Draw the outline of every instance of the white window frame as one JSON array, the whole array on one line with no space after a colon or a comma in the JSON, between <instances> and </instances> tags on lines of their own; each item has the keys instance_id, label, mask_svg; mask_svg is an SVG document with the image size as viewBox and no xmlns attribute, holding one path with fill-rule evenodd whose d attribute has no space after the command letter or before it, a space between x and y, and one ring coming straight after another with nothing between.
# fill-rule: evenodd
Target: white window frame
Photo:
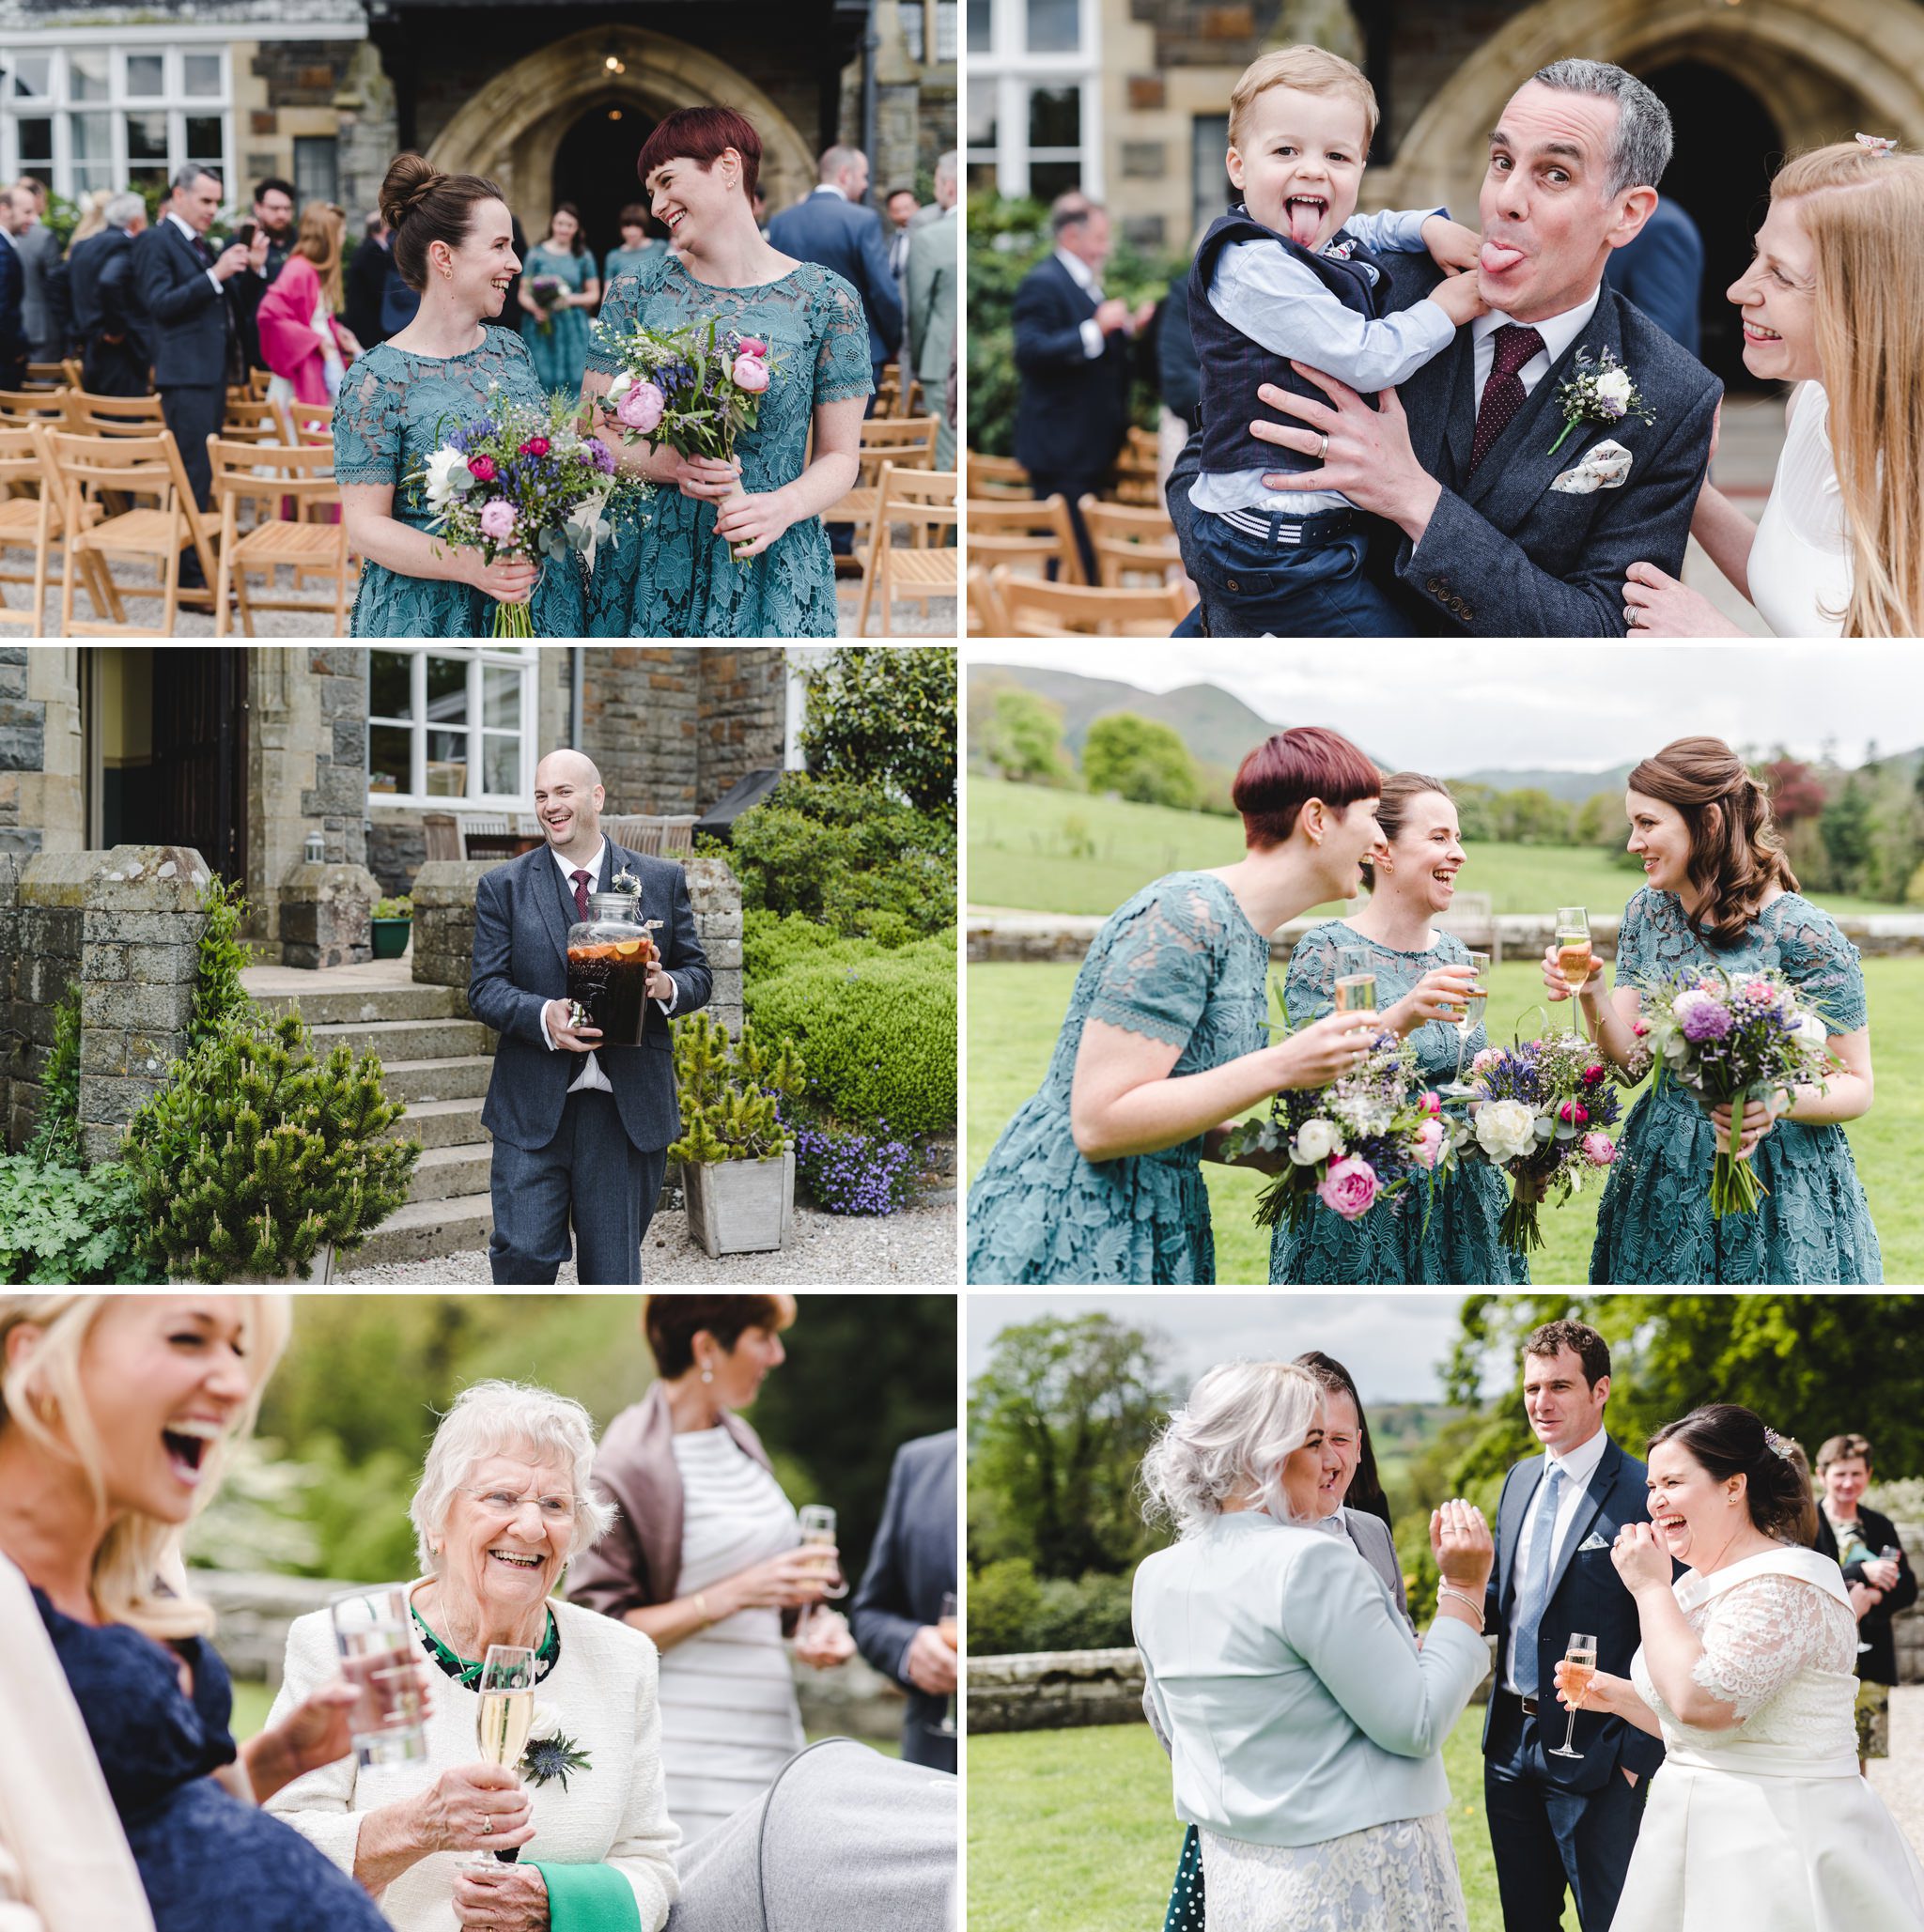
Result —
<instances>
[{"instance_id":1,"label":"white window frame","mask_svg":"<svg viewBox=\"0 0 1924 1932\"><path fill-rule=\"evenodd\" d=\"M47 56L51 64L47 96L28 102L0 93L0 177L15 180L23 170L48 168L54 194L77 200L71 117L103 114L109 122L108 180L87 184L117 193L130 186L126 117L131 114L164 115L167 127L165 170L168 180L190 160L218 168L231 202L237 152L231 48L208 40L183 45L176 33L158 27L151 31L116 30L110 39L98 29L57 38L30 35L7 36L0 45L0 65L10 74L14 59L22 55ZM72 96L70 59L76 54L106 56L109 85L104 99L79 100ZM184 58L189 54L218 57L221 87L216 95L190 97L185 93ZM51 119L54 142L51 162L20 157L19 119ZM132 96L127 79L129 58L159 54L163 59L161 94ZM220 156L188 155L185 126L190 118L220 121Z\"/></svg>"},{"instance_id":2,"label":"white window frame","mask_svg":"<svg viewBox=\"0 0 1924 1932\"><path fill-rule=\"evenodd\" d=\"M991 0L991 43L988 53L967 54L969 87L994 95L997 140L993 147L967 146L964 169L992 165L998 188L1006 196L1020 198L1030 194L1032 160L1077 160L1082 192L1097 200L1105 194L1101 106L1101 39L1098 0L1078 0L1078 49L1070 53L1030 54L1026 46L1028 0ZM1032 149L1028 139L1030 95L1035 87L1078 87L1080 94L1080 140L1078 149Z\"/></svg>"},{"instance_id":3,"label":"white window frame","mask_svg":"<svg viewBox=\"0 0 1924 1932\"><path fill-rule=\"evenodd\" d=\"M368 809L451 810L463 808L531 811L536 752L539 657L534 649L398 643L372 647L410 657L410 719L373 715L371 705L365 727L383 726L411 733L408 789L393 792L367 791ZM474 742L488 735L506 736L506 729L484 725L485 672L490 669L510 669L520 674L518 733L520 750L516 791L496 794L482 789L486 757L474 755ZM432 729L464 730L469 735L465 795L425 791L427 732ZM467 668L467 725L438 726L427 715L427 663L430 657L466 662Z\"/></svg>"}]
</instances>

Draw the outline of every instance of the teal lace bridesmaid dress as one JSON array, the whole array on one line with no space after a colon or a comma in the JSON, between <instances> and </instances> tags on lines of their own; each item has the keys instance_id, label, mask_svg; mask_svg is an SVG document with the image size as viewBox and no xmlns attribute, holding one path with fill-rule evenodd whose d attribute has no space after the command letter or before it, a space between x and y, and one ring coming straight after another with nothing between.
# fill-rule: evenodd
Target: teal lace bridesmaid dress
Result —
<instances>
[{"instance_id":1,"label":"teal lace bridesmaid dress","mask_svg":"<svg viewBox=\"0 0 1924 1932\"><path fill-rule=\"evenodd\" d=\"M1630 1112L1602 1200L1590 1270L1592 1284L1768 1284L1827 1285L1881 1283L1880 1246L1843 1127L1780 1121L1754 1150L1750 1164L1768 1192L1755 1213L1711 1216L1708 1195L1715 1141L1709 1116L1684 1089L1670 1086L1640 1097ZM1798 894L1787 893L1763 907L1737 947L1714 950L1689 928L1677 897L1645 888L1626 906L1619 940L1614 984L1634 985L1702 964L1735 972L1764 967L1779 968L1837 1036L1866 1026L1868 1012L1859 954L1828 915Z\"/></svg>"},{"instance_id":2,"label":"teal lace bridesmaid dress","mask_svg":"<svg viewBox=\"0 0 1924 1932\"><path fill-rule=\"evenodd\" d=\"M1181 1048L1171 1076L1204 1072L1266 1044L1267 940L1251 927L1227 885L1208 873L1172 873L1142 889L1104 924L1084 959L1043 1086L1007 1125L970 1192L968 1273L970 1283L1168 1285L1214 1282L1214 1248L1200 1136L1157 1153L1090 1163L1075 1146L1070 1124L1071 1087L1084 1024L1093 1018Z\"/></svg>"},{"instance_id":3,"label":"teal lace bridesmaid dress","mask_svg":"<svg viewBox=\"0 0 1924 1932\"><path fill-rule=\"evenodd\" d=\"M664 241L645 240L641 248L632 250L623 247L609 250L605 260L602 279L604 294L620 276L638 272L646 263L667 251L667 245Z\"/></svg>"},{"instance_id":4,"label":"teal lace bridesmaid dress","mask_svg":"<svg viewBox=\"0 0 1924 1932\"><path fill-rule=\"evenodd\" d=\"M549 314L545 332L541 321L522 309L520 328L542 389L578 394L586 366L590 341L590 315L583 307L566 307ZM579 255L543 242L531 249L523 264L523 288L538 277L552 277L573 294L579 296L596 273L595 256L584 249Z\"/></svg>"},{"instance_id":5,"label":"teal lace bridesmaid dress","mask_svg":"<svg viewBox=\"0 0 1924 1932\"><path fill-rule=\"evenodd\" d=\"M1387 1285L1528 1285L1528 1263L1504 1250L1497 1233L1510 1191L1507 1181L1493 1167L1480 1164L1459 1168L1431 1191L1419 1182L1351 1223L1318 1203L1300 1230L1279 1225L1272 1238L1270 1278L1276 1284L1334 1283ZM1438 931L1434 949L1409 953L1366 939L1339 920L1311 927L1292 951L1284 999L1292 1026L1303 1025L1333 1010L1338 950L1367 950L1376 975L1378 1009L1387 1009L1437 966L1467 964L1469 950L1458 937ZM1410 1036L1423 1078L1435 1086L1454 1079L1459 1034L1454 1027L1427 1021ZM1465 1044L1464 1064L1488 1043L1486 1031L1478 1024Z\"/></svg>"},{"instance_id":6,"label":"teal lace bridesmaid dress","mask_svg":"<svg viewBox=\"0 0 1924 1932\"><path fill-rule=\"evenodd\" d=\"M834 637L838 616L832 559L822 520L814 517L792 525L759 556L738 564L714 531L716 507L683 496L670 485L653 497L644 541L623 540L598 553L589 586L589 635L596 637ZM609 288L600 316L611 332L639 323L663 332L716 317L722 330L763 338L779 366L760 406L757 427L737 443L745 490L771 490L801 474L814 409L817 404L867 396L873 386L865 316L859 296L847 282L821 265L803 263L774 283L741 288L714 287L692 279L677 256L665 251ZM588 370L613 376L618 365L597 342L588 356Z\"/></svg>"},{"instance_id":7,"label":"teal lace bridesmaid dress","mask_svg":"<svg viewBox=\"0 0 1924 1932\"><path fill-rule=\"evenodd\" d=\"M521 339L508 329L488 328L477 348L445 359L417 355L382 342L357 360L347 374L333 417L335 477L340 484L390 484L395 519L423 530L433 518L417 480L446 432L482 415L488 389L498 383L515 400L538 405L542 393ZM490 635L496 605L469 584L403 576L371 560L364 562L349 628L353 637L475 639ZM584 584L577 560L545 563L532 600L533 626L539 637L578 638L582 635Z\"/></svg>"}]
</instances>

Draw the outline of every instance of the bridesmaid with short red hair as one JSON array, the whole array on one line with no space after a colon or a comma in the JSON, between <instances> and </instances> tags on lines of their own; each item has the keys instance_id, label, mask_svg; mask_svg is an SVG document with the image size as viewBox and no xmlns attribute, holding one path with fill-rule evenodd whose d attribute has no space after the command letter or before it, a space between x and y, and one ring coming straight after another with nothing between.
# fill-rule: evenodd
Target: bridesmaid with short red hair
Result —
<instances>
[{"instance_id":1,"label":"bridesmaid with short red hair","mask_svg":"<svg viewBox=\"0 0 1924 1932\"><path fill-rule=\"evenodd\" d=\"M1305 726L1276 734L1244 759L1232 794L1246 827L1247 857L1222 869L1173 873L1143 888L1106 921L1087 953L1043 1085L1005 1128L970 1193L968 1273L970 1283L1204 1284L1215 1281L1215 1255L1202 1159L1217 1158L1224 1128L1282 1089L1321 1087L1361 1059L1380 1024L1374 1013L1333 1013L1271 1044L1266 1040L1269 934L1314 905L1356 895L1362 860L1375 843L1379 772L1362 751L1332 730Z\"/></svg>"}]
</instances>

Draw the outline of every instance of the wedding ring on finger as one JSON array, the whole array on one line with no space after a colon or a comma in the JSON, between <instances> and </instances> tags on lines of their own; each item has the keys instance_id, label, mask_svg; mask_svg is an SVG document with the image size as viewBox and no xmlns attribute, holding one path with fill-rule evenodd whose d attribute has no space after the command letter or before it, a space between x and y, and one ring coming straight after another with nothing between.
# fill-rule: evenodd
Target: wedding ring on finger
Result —
<instances>
[{"instance_id":1,"label":"wedding ring on finger","mask_svg":"<svg viewBox=\"0 0 1924 1932\"><path fill-rule=\"evenodd\" d=\"M1319 447L1317 455L1319 464L1327 461L1329 444L1329 439L1327 433L1319 433Z\"/></svg>"}]
</instances>

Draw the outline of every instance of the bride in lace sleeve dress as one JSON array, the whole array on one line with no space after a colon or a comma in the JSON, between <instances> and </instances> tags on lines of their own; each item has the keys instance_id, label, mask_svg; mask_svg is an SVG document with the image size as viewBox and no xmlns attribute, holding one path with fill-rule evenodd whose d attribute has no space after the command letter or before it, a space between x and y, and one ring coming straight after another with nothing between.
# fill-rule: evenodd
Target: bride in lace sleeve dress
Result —
<instances>
[{"instance_id":1,"label":"bride in lace sleeve dress","mask_svg":"<svg viewBox=\"0 0 1924 1932\"><path fill-rule=\"evenodd\" d=\"M1597 1674L1581 1699L1664 1737L1666 1759L1653 1778L1615 1923L1639 1932L1842 1932L1924 1927L1924 1867L1858 1770L1854 1726L1855 1621L1835 1564L1802 1546L1815 1507L1800 1456L1746 1408L1715 1403L1668 1426L1652 1440L1648 1466L1652 1526L1624 1525L1612 1558L1637 1604L1643 1639L1627 1679ZM1570 1665L1558 1665L1559 1700L1569 1706ZM1689 1566L1672 1589L1671 1558Z\"/></svg>"}]
</instances>

